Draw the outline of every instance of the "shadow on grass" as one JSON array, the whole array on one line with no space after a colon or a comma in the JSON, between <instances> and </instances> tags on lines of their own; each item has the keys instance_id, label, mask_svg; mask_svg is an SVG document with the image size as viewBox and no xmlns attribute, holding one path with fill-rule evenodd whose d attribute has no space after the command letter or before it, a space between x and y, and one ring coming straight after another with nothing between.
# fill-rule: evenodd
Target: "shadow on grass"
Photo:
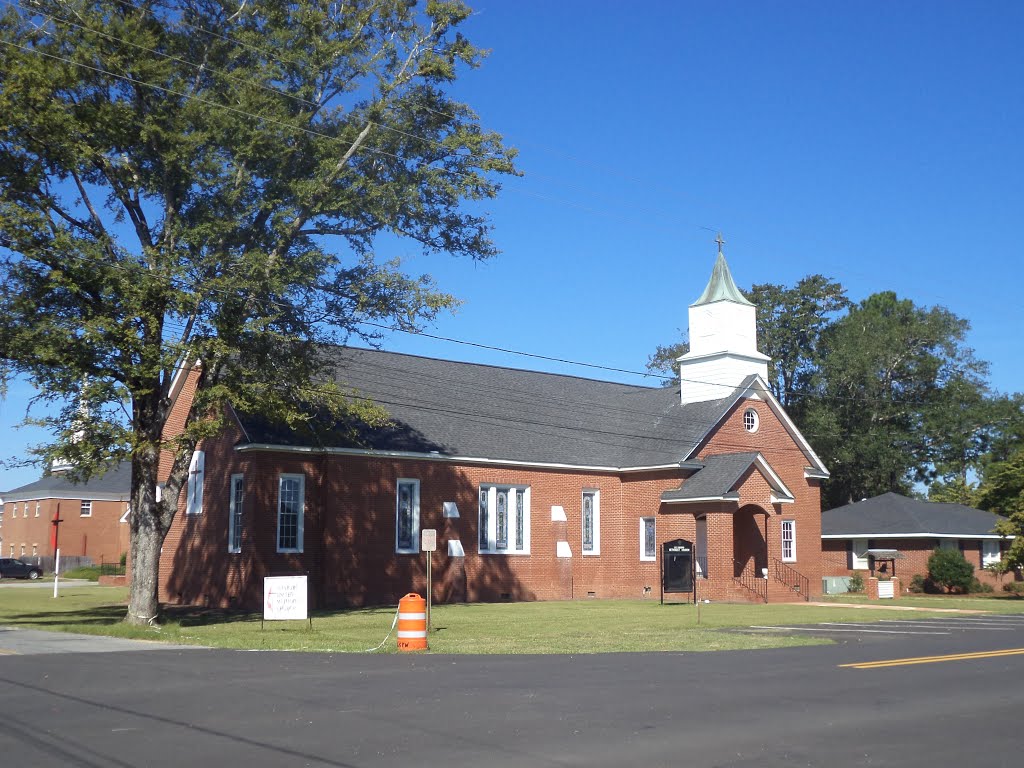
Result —
<instances>
[{"instance_id":1,"label":"shadow on grass","mask_svg":"<svg viewBox=\"0 0 1024 768\"><path fill-rule=\"evenodd\" d=\"M24 613L14 617L4 619L3 623L7 625L32 625L40 627L51 626L64 626L77 624L87 626L108 626L120 623L125 618L126 610L125 605L108 605L65 612L48 612Z\"/></svg>"},{"instance_id":2,"label":"shadow on grass","mask_svg":"<svg viewBox=\"0 0 1024 768\"><path fill-rule=\"evenodd\" d=\"M190 606L165 606L162 613L163 621L177 623L181 628L190 627L256 622L261 620L262 616L260 612ZM314 620L350 616L373 616L380 615L393 616L395 608L379 607L311 611L310 615Z\"/></svg>"}]
</instances>

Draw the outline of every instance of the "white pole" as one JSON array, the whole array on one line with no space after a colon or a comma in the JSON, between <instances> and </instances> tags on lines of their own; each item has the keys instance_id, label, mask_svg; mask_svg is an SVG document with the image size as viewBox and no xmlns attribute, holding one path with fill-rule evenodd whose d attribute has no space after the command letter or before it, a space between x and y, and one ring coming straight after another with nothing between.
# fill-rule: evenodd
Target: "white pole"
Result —
<instances>
[{"instance_id":1,"label":"white pole","mask_svg":"<svg viewBox=\"0 0 1024 768\"><path fill-rule=\"evenodd\" d=\"M59 569L60 565L60 549L58 548L55 553L54 583L53 598L58 598Z\"/></svg>"}]
</instances>

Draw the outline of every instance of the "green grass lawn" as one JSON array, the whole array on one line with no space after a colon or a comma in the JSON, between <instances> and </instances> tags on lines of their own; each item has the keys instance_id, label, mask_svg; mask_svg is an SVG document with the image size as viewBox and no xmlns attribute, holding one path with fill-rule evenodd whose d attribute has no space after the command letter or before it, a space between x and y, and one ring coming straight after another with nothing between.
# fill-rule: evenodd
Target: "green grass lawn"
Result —
<instances>
[{"instance_id":1,"label":"green grass lawn","mask_svg":"<svg viewBox=\"0 0 1024 768\"><path fill-rule=\"evenodd\" d=\"M829 600L851 607L820 607L803 604L767 605L704 604L698 626L696 606L688 604L661 605L656 601L599 600L589 601L443 605L432 608L431 652L461 654L569 654L609 652L732 650L819 644L826 641L814 637L748 633L735 630L755 625L810 624L825 621L867 621L911 615L851 605L865 599L846 596ZM313 613L312 630L305 622L269 622L261 629L259 615L195 609L169 609L164 624L150 628L130 627L121 622L125 612L126 588L67 585L56 600L49 589L5 589L0 592L0 626L34 628L240 649L358 652L373 648L386 636L396 612L394 607ZM895 604L934 608L964 608L1009 613L1024 612L1024 599L923 597L901 599ZM393 634L379 652L397 652Z\"/></svg>"}]
</instances>

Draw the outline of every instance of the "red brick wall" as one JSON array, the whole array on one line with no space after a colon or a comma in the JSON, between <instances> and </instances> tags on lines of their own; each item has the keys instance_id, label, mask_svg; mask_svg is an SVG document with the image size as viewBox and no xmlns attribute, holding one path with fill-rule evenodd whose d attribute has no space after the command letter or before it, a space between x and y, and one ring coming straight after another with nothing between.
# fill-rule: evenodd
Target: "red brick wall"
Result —
<instances>
[{"instance_id":1,"label":"red brick wall","mask_svg":"<svg viewBox=\"0 0 1024 768\"><path fill-rule=\"evenodd\" d=\"M805 478L804 471L811 463L764 400L749 399L738 402L720 426L700 447L698 453L700 458L718 454L752 451L759 451L796 499L795 503L770 505L770 487L759 472L751 472L741 487L741 501L760 505L767 513L768 557L781 559L781 519L793 519L796 524L796 560L787 564L808 578L811 596L820 595L822 582L820 484L817 480ZM757 432L748 432L743 425L743 414L749 408L757 410L759 422Z\"/></svg>"},{"instance_id":2,"label":"red brick wall","mask_svg":"<svg viewBox=\"0 0 1024 768\"><path fill-rule=\"evenodd\" d=\"M81 516L81 499L48 499L28 500L28 518L24 515L25 501L9 502L4 505L2 556L53 556L51 545L52 520L59 507L61 523L59 542L62 556L88 556L94 563L119 561L121 553L127 551L127 523L119 523L128 502L92 500L92 515L87 517ZM37 500L40 505L38 518L35 514Z\"/></svg>"},{"instance_id":3,"label":"red brick wall","mask_svg":"<svg viewBox=\"0 0 1024 768\"><path fill-rule=\"evenodd\" d=\"M771 506L769 485L757 470L749 472L739 487L743 508L737 513L736 504L662 505L661 493L678 486L686 473L680 470L622 474L519 468L336 454L234 451L240 434L232 428L206 445L204 513L185 516L183 503L164 545L161 566L161 600L198 604L259 606L264 575L309 572L311 599L317 607L393 603L404 593L425 591L425 556L394 553L396 479L420 479L420 527L438 529L438 550L433 556L434 600L517 600L659 596L661 563L640 561L640 518L655 517L659 555L661 542L677 538L696 541L696 514L707 514L710 580L700 585L710 599L743 599L731 583L737 552L750 560L757 553L761 568L766 534L769 556L781 557L780 518L797 519L797 562L792 565L811 579L813 591L820 591L820 516L817 484L802 477L807 462L763 401L749 401L760 412L760 429L753 436L742 428L742 403L702 448L701 455L759 449L797 497L797 504ZM478 491L481 483L530 486L530 555L486 554L479 552L477 535ZM277 487L281 472L305 476L304 552L296 554L276 553ZM244 473L246 497L241 554L227 553L230 476ZM600 556L582 554L582 490L591 488L600 492ZM444 501L456 501L462 517L448 521L441 516ZM567 539L574 555L568 560L556 558L556 541ZM447 540L461 539L466 557L448 557ZM552 522L551 506L564 508L568 522Z\"/></svg>"},{"instance_id":4,"label":"red brick wall","mask_svg":"<svg viewBox=\"0 0 1024 768\"><path fill-rule=\"evenodd\" d=\"M939 539L906 538L869 540L870 545L875 548L888 548L897 550L903 557L895 561L895 571L905 590L914 575L928 576L927 560L939 544ZM849 568L848 540L827 539L822 541L822 552L824 572L825 576L849 576L855 572ZM991 584L998 591L1002 584L1015 579L1012 574L1001 576L982 569L981 563L982 549L981 539L960 539L960 548L968 562L975 567L974 575L983 583ZM866 578L869 572L864 568L861 572Z\"/></svg>"}]
</instances>

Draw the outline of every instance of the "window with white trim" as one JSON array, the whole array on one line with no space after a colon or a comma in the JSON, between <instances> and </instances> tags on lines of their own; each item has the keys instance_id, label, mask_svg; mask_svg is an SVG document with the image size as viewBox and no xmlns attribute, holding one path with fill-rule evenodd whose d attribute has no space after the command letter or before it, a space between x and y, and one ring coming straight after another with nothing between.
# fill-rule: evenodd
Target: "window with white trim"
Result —
<instances>
[{"instance_id":1,"label":"window with white trim","mask_svg":"<svg viewBox=\"0 0 1024 768\"><path fill-rule=\"evenodd\" d=\"M92 517L92 500L82 500L80 504L80 517Z\"/></svg>"},{"instance_id":2,"label":"window with white trim","mask_svg":"<svg viewBox=\"0 0 1024 768\"><path fill-rule=\"evenodd\" d=\"M398 479L396 487L396 531L395 552L401 554L414 554L420 551L419 543L420 533L420 481L416 479Z\"/></svg>"},{"instance_id":3,"label":"window with white trim","mask_svg":"<svg viewBox=\"0 0 1024 768\"><path fill-rule=\"evenodd\" d=\"M40 517L41 509L41 503L42 502L38 501L35 504L35 517Z\"/></svg>"},{"instance_id":4,"label":"window with white trim","mask_svg":"<svg viewBox=\"0 0 1024 768\"><path fill-rule=\"evenodd\" d=\"M640 561L656 561L656 522L654 517L647 517L645 518L640 518L639 536L640 556Z\"/></svg>"},{"instance_id":5,"label":"window with white trim","mask_svg":"<svg viewBox=\"0 0 1024 768\"><path fill-rule=\"evenodd\" d=\"M743 422L745 430L752 433L756 432L759 426L759 417L757 412L754 408L749 408L744 413L743 418Z\"/></svg>"},{"instance_id":6,"label":"window with white trim","mask_svg":"<svg viewBox=\"0 0 1024 768\"><path fill-rule=\"evenodd\" d=\"M244 503L245 491L243 474L233 474L231 478L231 493L229 507L229 517L228 553L240 553L241 547Z\"/></svg>"},{"instance_id":7,"label":"window with white trim","mask_svg":"<svg viewBox=\"0 0 1024 768\"><path fill-rule=\"evenodd\" d=\"M600 495L598 490L584 490L582 494L582 553L586 555L600 555Z\"/></svg>"},{"instance_id":8,"label":"window with white trim","mask_svg":"<svg viewBox=\"0 0 1024 768\"><path fill-rule=\"evenodd\" d=\"M795 525L795 520L781 520L781 527L782 560L785 562L792 562L796 560Z\"/></svg>"},{"instance_id":9,"label":"window with white trim","mask_svg":"<svg viewBox=\"0 0 1024 768\"><path fill-rule=\"evenodd\" d=\"M853 539L851 543L851 570L867 570L869 567L869 561L867 553L869 546L869 540L865 538L861 539Z\"/></svg>"},{"instance_id":10,"label":"window with white trim","mask_svg":"<svg viewBox=\"0 0 1024 768\"><path fill-rule=\"evenodd\" d=\"M277 552L303 552L304 502L304 476L296 474L281 474L279 480L277 532Z\"/></svg>"},{"instance_id":11,"label":"window with white trim","mask_svg":"<svg viewBox=\"0 0 1024 768\"><path fill-rule=\"evenodd\" d=\"M187 486L187 493L186 514L195 515L202 513L204 476L205 453L201 451L194 451L190 463Z\"/></svg>"},{"instance_id":12,"label":"window with white trim","mask_svg":"<svg viewBox=\"0 0 1024 768\"><path fill-rule=\"evenodd\" d=\"M530 554L530 486L488 485L481 485L479 492L479 508L478 527L479 551L483 554Z\"/></svg>"},{"instance_id":13,"label":"window with white trim","mask_svg":"<svg viewBox=\"0 0 1024 768\"><path fill-rule=\"evenodd\" d=\"M982 567L987 567L995 565L1001 562L1000 540L982 540L982 557L981 561Z\"/></svg>"}]
</instances>

